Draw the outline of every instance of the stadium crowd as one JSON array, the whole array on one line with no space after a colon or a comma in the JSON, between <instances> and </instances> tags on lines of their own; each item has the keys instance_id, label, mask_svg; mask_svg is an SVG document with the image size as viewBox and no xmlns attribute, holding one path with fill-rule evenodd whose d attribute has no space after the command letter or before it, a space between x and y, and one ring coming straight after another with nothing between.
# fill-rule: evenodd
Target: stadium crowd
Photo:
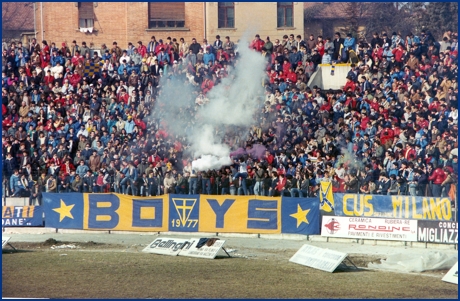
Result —
<instances>
[{"instance_id":1,"label":"stadium crowd","mask_svg":"<svg viewBox=\"0 0 460 301\"><path fill-rule=\"evenodd\" d=\"M133 195L152 196L168 193L189 194L249 194L277 196L313 197L318 195L320 181L331 181L334 192L392 195L433 196L454 196L458 172L458 112L457 107L458 81L458 35L450 31L437 39L427 30L416 35L409 33L404 37L399 33L375 32L371 41L358 41L348 33L344 38L337 32L334 37L310 36L305 40L299 35L285 35L280 39L261 38L257 34L249 47L266 58L265 92L248 134L235 127L226 127L222 140L234 150L241 148L250 151L253 146L262 144L266 151L259 156L239 155L233 165L198 173L191 165L193 158L187 152L187 127L182 136L171 135L163 121L152 117L153 111L165 109L155 104L168 78L177 78L193 88L187 108L180 113L185 115L207 103L206 94L225 77L231 77L238 60L238 45L227 37L221 40L218 35L213 42L171 38L130 43L123 49L115 42L109 47L103 44L99 53L82 42L63 43L32 40L29 45L14 42L2 51L2 122L3 196L29 196L30 204L41 203L41 192L115 192ZM309 79L320 64L335 64L350 63L346 83L341 90L325 90L308 86ZM88 76L85 66L100 64L102 69Z\"/></svg>"}]
</instances>

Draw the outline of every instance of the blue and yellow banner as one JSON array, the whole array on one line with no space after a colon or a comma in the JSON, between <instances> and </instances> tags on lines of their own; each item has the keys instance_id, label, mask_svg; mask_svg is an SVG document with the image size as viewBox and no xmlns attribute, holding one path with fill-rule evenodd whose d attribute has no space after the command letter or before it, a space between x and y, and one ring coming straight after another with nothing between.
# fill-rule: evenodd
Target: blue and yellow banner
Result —
<instances>
[{"instance_id":1,"label":"blue and yellow banner","mask_svg":"<svg viewBox=\"0 0 460 301\"><path fill-rule=\"evenodd\" d=\"M332 182L330 181L321 181L320 184L320 210L322 210L326 212L332 212L334 209L334 199L332 186Z\"/></svg>"},{"instance_id":2,"label":"blue and yellow banner","mask_svg":"<svg viewBox=\"0 0 460 301\"><path fill-rule=\"evenodd\" d=\"M270 234L291 233L308 235L319 234L319 199L243 196L185 195L177 195L173 194L156 197L136 197L117 194L85 194L75 193L57 194L43 193L46 227L95 230L146 231L208 232L233 233L251 233Z\"/></svg>"},{"instance_id":3,"label":"blue and yellow banner","mask_svg":"<svg viewBox=\"0 0 460 301\"><path fill-rule=\"evenodd\" d=\"M282 202L282 233L300 234L309 235L320 234L320 212L319 207L320 203L318 198L289 198L283 197Z\"/></svg>"},{"instance_id":4,"label":"blue and yellow banner","mask_svg":"<svg viewBox=\"0 0 460 301\"><path fill-rule=\"evenodd\" d=\"M144 198L133 197L120 194L92 194L70 193L63 194L43 193L43 199L45 215L45 227L93 230L118 230L141 231L165 231L168 226L168 207L167 196Z\"/></svg>"},{"instance_id":5,"label":"blue and yellow banner","mask_svg":"<svg viewBox=\"0 0 460 301\"><path fill-rule=\"evenodd\" d=\"M2 206L2 227L24 227L43 226L43 211L42 207L38 206Z\"/></svg>"},{"instance_id":6,"label":"blue and yellow banner","mask_svg":"<svg viewBox=\"0 0 460 301\"><path fill-rule=\"evenodd\" d=\"M200 208L200 216L201 218L199 232L241 233L277 234L281 233L281 198L277 197L235 196L229 195L223 196L205 195L201 195Z\"/></svg>"},{"instance_id":7,"label":"blue and yellow banner","mask_svg":"<svg viewBox=\"0 0 460 301\"><path fill-rule=\"evenodd\" d=\"M340 216L378 217L402 219L432 220L445 221L450 221L452 218L452 213L451 202L449 198L429 197L402 196L398 195L394 196L388 195L350 194L334 193L335 203L335 215Z\"/></svg>"},{"instance_id":8,"label":"blue and yellow banner","mask_svg":"<svg viewBox=\"0 0 460 301\"><path fill-rule=\"evenodd\" d=\"M98 74L99 74L102 68L103 64L100 62L96 63L90 62L89 61L85 63L83 73L84 73L84 77L92 77L95 73Z\"/></svg>"}]
</instances>

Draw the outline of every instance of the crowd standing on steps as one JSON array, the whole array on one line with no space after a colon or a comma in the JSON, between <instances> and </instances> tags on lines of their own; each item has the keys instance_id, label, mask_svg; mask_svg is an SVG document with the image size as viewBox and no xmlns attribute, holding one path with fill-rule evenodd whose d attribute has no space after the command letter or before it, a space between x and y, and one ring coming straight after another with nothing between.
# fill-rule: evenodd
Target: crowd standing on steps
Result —
<instances>
[{"instance_id":1,"label":"crowd standing on steps","mask_svg":"<svg viewBox=\"0 0 460 301\"><path fill-rule=\"evenodd\" d=\"M249 47L266 59L265 91L249 132L236 126L217 129L222 135L222 141L234 149L250 150L254 145L262 145L266 151L258 156L244 155L234 158L234 164L217 170L197 171L191 165L193 158L186 152L193 121L184 129L184 135L171 135L163 121L151 117L153 112L164 110L155 102L171 79L179 79L192 89L187 107L176 118L191 116L210 101L206 95L226 77L234 77L234 67L239 63L238 43L216 35L214 42L178 39L170 37L120 45L115 42L102 46L100 54L83 41L68 43L31 40L29 45L14 43L3 49L2 64L2 98L3 196L28 196L31 204L41 203L41 192L113 192L133 195L152 196L169 193L190 194L217 194L310 197L317 196L320 181L331 181L334 191L367 194L455 197L458 172L458 35L450 30L441 37L434 37L428 30L417 33L375 32L371 41L359 41L350 34L327 37L310 35L307 40L293 34L273 38L256 35ZM347 63L351 66L342 90L326 90L308 86L309 79L321 63L326 64ZM101 63L100 72L86 76L85 65Z\"/></svg>"}]
</instances>

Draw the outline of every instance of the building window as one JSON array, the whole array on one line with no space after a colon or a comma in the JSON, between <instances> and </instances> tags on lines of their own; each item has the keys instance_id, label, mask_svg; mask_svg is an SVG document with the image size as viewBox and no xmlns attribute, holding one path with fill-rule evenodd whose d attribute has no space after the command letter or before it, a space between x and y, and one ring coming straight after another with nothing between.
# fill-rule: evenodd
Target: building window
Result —
<instances>
[{"instance_id":1,"label":"building window","mask_svg":"<svg viewBox=\"0 0 460 301\"><path fill-rule=\"evenodd\" d=\"M185 27L185 2L149 2L149 28L166 28L164 27L173 28L181 28Z\"/></svg>"},{"instance_id":2,"label":"building window","mask_svg":"<svg viewBox=\"0 0 460 301\"><path fill-rule=\"evenodd\" d=\"M277 5L277 27L293 27L293 2L278 2Z\"/></svg>"},{"instance_id":3,"label":"building window","mask_svg":"<svg viewBox=\"0 0 460 301\"><path fill-rule=\"evenodd\" d=\"M82 28L90 28L94 27L94 3L92 2L78 2L79 22L79 27Z\"/></svg>"},{"instance_id":4,"label":"building window","mask_svg":"<svg viewBox=\"0 0 460 301\"><path fill-rule=\"evenodd\" d=\"M219 2L218 5L218 28L234 28L234 2Z\"/></svg>"}]
</instances>

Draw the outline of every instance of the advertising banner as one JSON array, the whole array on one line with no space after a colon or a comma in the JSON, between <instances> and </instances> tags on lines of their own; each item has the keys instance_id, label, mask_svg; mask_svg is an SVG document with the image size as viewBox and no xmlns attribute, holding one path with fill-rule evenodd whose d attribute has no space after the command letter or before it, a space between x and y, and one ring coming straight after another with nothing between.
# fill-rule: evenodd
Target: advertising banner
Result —
<instances>
[{"instance_id":1,"label":"advertising banner","mask_svg":"<svg viewBox=\"0 0 460 301\"><path fill-rule=\"evenodd\" d=\"M210 259L214 259L223 247L225 240L212 240L212 245L204 244L198 248L198 244L201 240L198 238L193 238L189 240L192 244L190 247L182 248L178 255L183 256L201 258Z\"/></svg>"},{"instance_id":2,"label":"advertising banner","mask_svg":"<svg viewBox=\"0 0 460 301\"><path fill-rule=\"evenodd\" d=\"M449 244L458 244L458 222L432 221L418 221L417 232L417 241L422 242L436 243Z\"/></svg>"},{"instance_id":3,"label":"advertising banner","mask_svg":"<svg viewBox=\"0 0 460 301\"><path fill-rule=\"evenodd\" d=\"M2 250L8 243L8 241L12 238L10 237L2 236Z\"/></svg>"},{"instance_id":4,"label":"advertising banner","mask_svg":"<svg viewBox=\"0 0 460 301\"><path fill-rule=\"evenodd\" d=\"M335 215L339 216L358 217L374 217L404 219L428 220L449 221L452 219L452 213L451 202L449 198L429 197L401 196L358 194L350 194L336 193L334 196Z\"/></svg>"},{"instance_id":5,"label":"advertising banner","mask_svg":"<svg viewBox=\"0 0 460 301\"><path fill-rule=\"evenodd\" d=\"M442 279L444 281L456 284L458 285L458 261L448 272Z\"/></svg>"},{"instance_id":6,"label":"advertising banner","mask_svg":"<svg viewBox=\"0 0 460 301\"><path fill-rule=\"evenodd\" d=\"M182 249L186 249L191 247L192 243L188 239L170 238L157 238L145 248L144 247L143 252L173 256L177 256Z\"/></svg>"},{"instance_id":7,"label":"advertising banner","mask_svg":"<svg viewBox=\"0 0 460 301\"><path fill-rule=\"evenodd\" d=\"M43 226L43 211L42 207L38 206L2 206L2 227L24 227Z\"/></svg>"},{"instance_id":8,"label":"advertising banner","mask_svg":"<svg viewBox=\"0 0 460 301\"><path fill-rule=\"evenodd\" d=\"M344 253L333 250L325 249L314 246L308 244L304 244L294 255L289 261L295 263L303 265L332 273L337 267L348 255L347 253Z\"/></svg>"},{"instance_id":9,"label":"advertising banner","mask_svg":"<svg viewBox=\"0 0 460 301\"><path fill-rule=\"evenodd\" d=\"M376 218L352 217L323 216L321 231L321 236L346 238L369 239L386 240L409 241L417 241L417 220L390 219Z\"/></svg>"}]
</instances>

